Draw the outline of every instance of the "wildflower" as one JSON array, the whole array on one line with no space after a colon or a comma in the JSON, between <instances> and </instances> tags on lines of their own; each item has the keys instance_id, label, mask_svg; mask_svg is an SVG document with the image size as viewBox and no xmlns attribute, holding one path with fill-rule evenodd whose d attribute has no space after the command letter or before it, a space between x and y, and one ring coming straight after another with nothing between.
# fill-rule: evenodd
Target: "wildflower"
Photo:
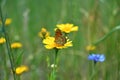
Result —
<instances>
[{"instance_id":1,"label":"wildflower","mask_svg":"<svg viewBox=\"0 0 120 80\"><path fill-rule=\"evenodd\" d=\"M43 39L49 36L51 34L44 28L43 27L39 33L38 32L39 37L43 38Z\"/></svg>"},{"instance_id":2,"label":"wildflower","mask_svg":"<svg viewBox=\"0 0 120 80\"><path fill-rule=\"evenodd\" d=\"M66 33L69 33L73 31L78 31L78 26L74 26L73 24L66 23L68 24L58 24L57 27L58 28L62 31Z\"/></svg>"},{"instance_id":3,"label":"wildflower","mask_svg":"<svg viewBox=\"0 0 120 80\"><path fill-rule=\"evenodd\" d=\"M11 24L12 20L11 18L7 18L5 22L5 25L7 25ZM0 23L1 24L2 24L1 20Z\"/></svg>"},{"instance_id":4,"label":"wildflower","mask_svg":"<svg viewBox=\"0 0 120 80\"><path fill-rule=\"evenodd\" d=\"M58 66L54 64L53 65L52 63L51 68L56 68Z\"/></svg>"},{"instance_id":5,"label":"wildflower","mask_svg":"<svg viewBox=\"0 0 120 80\"><path fill-rule=\"evenodd\" d=\"M88 60L92 60L96 63L97 62L103 62L105 60L105 56L102 54L91 54L88 56Z\"/></svg>"},{"instance_id":6,"label":"wildflower","mask_svg":"<svg viewBox=\"0 0 120 80\"><path fill-rule=\"evenodd\" d=\"M5 22L5 25L7 25L11 24L12 20L9 18L7 18Z\"/></svg>"},{"instance_id":7,"label":"wildflower","mask_svg":"<svg viewBox=\"0 0 120 80\"><path fill-rule=\"evenodd\" d=\"M2 44L6 42L5 38L1 37L0 40L0 44Z\"/></svg>"},{"instance_id":8,"label":"wildflower","mask_svg":"<svg viewBox=\"0 0 120 80\"><path fill-rule=\"evenodd\" d=\"M47 38L43 40L43 44L44 43L46 48L49 49L57 48L58 49L66 48L72 46L72 41L68 41L70 40L68 38L66 42L64 45L60 45L55 42L55 38L53 37L47 37Z\"/></svg>"},{"instance_id":9,"label":"wildflower","mask_svg":"<svg viewBox=\"0 0 120 80\"><path fill-rule=\"evenodd\" d=\"M15 42L11 44L11 48L21 48L22 46L23 45L19 42Z\"/></svg>"},{"instance_id":10,"label":"wildflower","mask_svg":"<svg viewBox=\"0 0 120 80\"><path fill-rule=\"evenodd\" d=\"M20 66L15 69L15 73L18 75L22 74L24 72L28 71L28 67L24 65Z\"/></svg>"},{"instance_id":11,"label":"wildflower","mask_svg":"<svg viewBox=\"0 0 120 80\"><path fill-rule=\"evenodd\" d=\"M92 51L96 49L96 46L92 45L88 45L86 48L87 51Z\"/></svg>"}]
</instances>

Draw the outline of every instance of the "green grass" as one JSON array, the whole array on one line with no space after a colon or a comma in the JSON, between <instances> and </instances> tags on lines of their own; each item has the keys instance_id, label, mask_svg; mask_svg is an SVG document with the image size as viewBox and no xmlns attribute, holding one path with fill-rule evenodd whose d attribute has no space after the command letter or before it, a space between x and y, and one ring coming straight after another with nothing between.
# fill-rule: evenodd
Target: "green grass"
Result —
<instances>
[{"instance_id":1,"label":"green grass","mask_svg":"<svg viewBox=\"0 0 120 80\"><path fill-rule=\"evenodd\" d=\"M74 32L69 35L71 40L73 40L73 47L61 50L59 54L58 55L59 60L58 64L59 66L57 74L57 80L89 80L89 77L91 61L87 61L87 57L89 53L86 50L86 46L95 42L102 38L102 37L108 33L114 28L119 25L120 25L120 1L118 0L11 0L0 0L0 4L2 4L3 14L12 19L12 23L7 27L7 31L9 35L10 39L10 42L18 41L22 42L23 46L23 57L22 64L26 64L30 68L28 72L21 75L21 80L48 80L48 76L50 73L50 68L48 68L46 60L47 56L49 56L51 60L51 65L52 63L54 54L54 50L49 50L45 49L40 38L38 37L38 33L42 27L46 27L51 33L54 37L54 29L56 26L56 24L67 23L71 23L75 25L79 26L79 28L78 32ZM98 72L96 75L94 80L119 80L120 72L120 58L119 60L120 54L120 30L118 30L110 35L104 40L95 46L97 47L95 51L93 52L97 53L101 53L105 54L106 58L105 62L97 64L97 68ZM0 53L0 58L4 57L3 56L1 52ZM0 78L2 75L2 73L0 73ZM3 61L1 60L0 60L1 63ZM0 66L0 70L2 69Z\"/></svg>"}]
</instances>

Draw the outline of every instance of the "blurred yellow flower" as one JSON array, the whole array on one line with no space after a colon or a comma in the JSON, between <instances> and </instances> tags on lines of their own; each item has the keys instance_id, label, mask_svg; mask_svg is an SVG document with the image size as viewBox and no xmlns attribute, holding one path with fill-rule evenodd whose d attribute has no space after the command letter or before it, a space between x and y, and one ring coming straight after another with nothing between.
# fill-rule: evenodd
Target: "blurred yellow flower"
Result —
<instances>
[{"instance_id":1,"label":"blurred yellow flower","mask_svg":"<svg viewBox=\"0 0 120 80\"><path fill-rule=\"evenodd\" d=\"M7 18L5 22L5 25L7 25L11 24L12 20L11 18ZM0 23L1 24L2 24L1 20Z\"/></svg>"},{"instance_id":2,"label":"blurred yellow flower","mask_svg":"<svg viewBox=\"0 0 120 80\"><path fill-rule=\"evenodd\" d=\"M56 43L55 42L55 38L53 37L47 37L47 38L43 40L44 45L45 43L45 48L50 49L56 48L59 49L70 47L72 46L72 41L68 41L70 40L68 38L66 42L64 45L60 45Z\"/></svg>"},{"instance_id":3,"label":"blurred yellow flower","mask_svg":"<svg viewBox=\"0 0 120 80\"><path fill-rule=\"evenodd\" d=\"M11 18L7 18L5 22L5 25L7 25L11 24L12 20Z\"/></svg>"},{"instance_id":4,"label":"blurred yellow flower","mask_svg":"<svg viewBox=\"0 0 120 80\"><path fill-rule=\"evenodd\" d=\"M66 23L68 24L58 24L57 27L58 28L62 31L66 33L69 33L73 31L78 31L78 26L74 26L73 24Z\"/></svg>"},{"instance_id":5,"label":"blurred yellow flower","mask_svg":"<svg viewBox=\"0 0 120 80\"><path fill-rule=\"evenodd\" d=\"M21 48L22 46L23 45L19 42L15 42L11 44L11 48Z\"/></svg>"},{"instance_id":6,"label":"blurred yellow flower","mask_svg":"<svg viewBox=\"0 0 120 80\"><path fill-rule=\"evenodd\" d=\"M0 40L0 44L2 44L6 42L5 38L1 37Z\"/></svg>"},{"instance_id":7,"label":"blurred yellow flower","mask_svg":"<svg viewBox=\"0 0 120 80\"><path fill-rule=\"evenodd\" d=\"M15 69L15 73L18 75L22 74L24 72L28 71L28 67L24 65L20 66Z\"/></svg>"},{"instance_id":8,"label":"blurred yellow flower","mask_svg":"<svg viewBox=\"0 0 120 80\"><path fill-rule=\"evenodd\" d=\"M43 38L43 39L49 36L51 34L44 28L43 27L39 33L38 32L39 37Z\"/></svg>"},{"instance_id":9,"label":"blurred yellow flower","mask_svg":"<svg viewBox=\"0 0 120 80\"><path fill-rule=\"evenodd\" d=\"M88 45L86 48L87 51L92 51L96 49L96 46L92 45Z\"/></svg>"}]
</instances>

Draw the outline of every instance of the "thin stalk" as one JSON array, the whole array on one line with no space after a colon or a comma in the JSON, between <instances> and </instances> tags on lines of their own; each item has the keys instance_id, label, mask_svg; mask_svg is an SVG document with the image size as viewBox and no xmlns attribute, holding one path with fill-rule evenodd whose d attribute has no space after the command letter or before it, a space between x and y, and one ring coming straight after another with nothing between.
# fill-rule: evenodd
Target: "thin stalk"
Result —
<instances>
[{"instance_id":1,"label":"thin stalk","mask_svg":"<svg viewBox=\"0 0 120 80\"><path fill-rule=\"evenodd\" d=\"M55 61L54 59L55 62L53 63L57 65L57 59L58 53L58 49L55 49Z\"/></svg>"},{"instance_id":2,"label":"thin stalk","mask_svg":"<svg viewBox=\"0 0 120 80\"><path fill-rule=\"evenodd\" d=\"M114 32L118 30L120 30L120 25L114 28L108 33L100 39L94 43L92 44L96 45L103 41L104 40Z\"/></svg>"},{"instance_id":3,"label":"thin stalk","mask_svg":"<svg viewBox=\"0 0 120 80\"><path fill-rule=\"evenodd\" d=\"M58 49L55 49L55 55L54 66L53 70L54 74L54 80L55 80L56 76L56 73L57 61Z\"/></svg>"},{"instance_id":4,"label":"thin stalk","mask_svg":"<svg viewBox=\"0 0 120 80\"><path fill-rule=\"evenodd\" d=\"M51 73L50 80L56 80L56 72L57 62L58 50L59 49L55 49L55 54L54 61L54 65Z\"/></svg>"},{"instance_id":5,"label":"thin stalk","mask_svg":"<svg viewBox=\"0 0 120 80\"><path fill-rule=\"evenodd\" d=\"M92 63L92 72L90 78L90 80L95 80L96 68L96 62Z\"/></svg>"},{"instance_id":6,"label":"thin stalk","mask_svg":"<svg viewBox=\"0 0 120 80\"><path fill-rule=\"evenodd\" d=\"M13 57L11 51L9 39L5 29L5 20L3 19L1 7L0 8L0 14L2 25L2 29L4 36L6 40L6 43L7 53L9 57L9 62L10 60L11 67L13 74L14 80L16 80L16 76L15 72L14 65Z\"/></svg>"}]
</instances>

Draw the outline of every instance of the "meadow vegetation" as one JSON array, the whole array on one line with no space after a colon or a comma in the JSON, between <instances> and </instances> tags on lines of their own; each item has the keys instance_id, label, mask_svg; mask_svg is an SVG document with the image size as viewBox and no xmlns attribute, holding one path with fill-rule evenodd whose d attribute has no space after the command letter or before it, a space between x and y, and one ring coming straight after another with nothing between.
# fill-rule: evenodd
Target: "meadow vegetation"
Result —
<instances>
[{"instance_id":1,"label":"meadow vegetation","mask_svg":"<svg viewBox=\"0 0 120 80\"><path fill-rule=\"evenodd\" d=\"M120 80L120 0L11 0L0 0L0 80Z\"/></svg>"}]
</instances>

